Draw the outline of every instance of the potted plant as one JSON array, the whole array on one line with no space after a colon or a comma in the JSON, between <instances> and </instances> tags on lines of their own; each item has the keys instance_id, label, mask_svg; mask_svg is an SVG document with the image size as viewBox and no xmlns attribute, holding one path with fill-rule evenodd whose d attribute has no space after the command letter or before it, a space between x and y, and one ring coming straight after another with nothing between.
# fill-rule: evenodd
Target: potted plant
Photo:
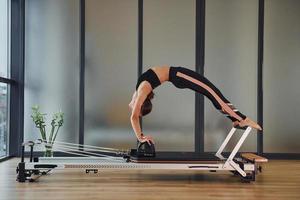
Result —
<instances>
[{"instance_id":1,"label":"potted plant","mask_svg":"<svg viewBox=\"0 0 300 200\"><path fill-rule=\"evenodd\" d=\"M45 116L48 114L42 113L41 112L39 106L33 106L32 109L32 114L31 116L36 127L38 128L43 141L45 143L45 147L44 156L47 157L52 157L53 155L53 153L52 146L57 136L59 130L62 125L63 125L64 119L63 120L64 113L60 111L56 113L54 113L51 122L51 128L49 137L47 137L45 118Z\"/></svg>"}]
</instances>

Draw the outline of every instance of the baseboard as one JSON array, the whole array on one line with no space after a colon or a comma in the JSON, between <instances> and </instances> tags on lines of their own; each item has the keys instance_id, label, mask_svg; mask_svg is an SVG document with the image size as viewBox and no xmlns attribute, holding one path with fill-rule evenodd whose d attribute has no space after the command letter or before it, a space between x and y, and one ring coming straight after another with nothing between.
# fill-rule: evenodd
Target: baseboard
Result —
<instances>
[{"instance_id":1,"label":"baseboard","mask_svg":"<svg viewBox=\"0 0 300 200\"><path fill-rule=\"evenodd\" d=\"M7 157L0 158L0 162L2 162L10 159L14 157L12 156L5 156Z\"/></svg>"},{"instance_id":2,"label":"baseboard","mask_svg":"<svg viewBox=\"0 0 300 200\"><path fill-rule=\"evenodd\" d=\"M300 153L263 153L263 156L269 159L273 159L280 160L278 159L287 160L300 160Z\"/></svg>"}]
</instances>

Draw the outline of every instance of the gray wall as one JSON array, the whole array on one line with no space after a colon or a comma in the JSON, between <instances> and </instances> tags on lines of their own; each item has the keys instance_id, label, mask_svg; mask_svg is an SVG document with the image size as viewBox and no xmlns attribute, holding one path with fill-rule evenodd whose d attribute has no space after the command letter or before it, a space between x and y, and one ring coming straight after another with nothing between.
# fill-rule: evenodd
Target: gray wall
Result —
<instances>
[{"instance_id":1,"label":"gray wall","mask_svg":"<svg viewBox=\"0 0 300 200\"><path fill-rule=\"evenodd\" d=\"M205 58L205 66L204 70L205 76L215 84L229 101L241 112L252 119L256 121L256 101L257 95L256 91L257 85L257 43L258 1L240 0L207 0L206 5ZM205 151L216 151L226 136L228 131L232 125L231 120L224 117L224 115L217 111L210 101L206 97L205 102ZM251 134L240 150L251 151L256 151L256 134ZM234 142L240 135L236 134L232 141L233 143L229 143L228 147L231 148Z\"/></svg>"},{"instance_id":2,"label":"gray wall","mask_svg":"<svg viewBox=\"0 0 300 200\"><path fill-rule=\"evenodd\" d=\"M71 142L78 142L78 130L79 88L79 1L71 0L26 0L25 33L25 98L24 129L24 140L32 140L40 137L39 133L35 127L30 116L31 114L31 107L34 105L40 105L43 112L48 113L47 117L48 129L49 130L50 121L54 112L61 110L65 113L65 120L64 125L60 131L58 136L58 140L65 140Z\"/></svg>"},{"instance_id":3,"label":"gray wall","mask_svg":"<svg viewBox=\"0 0 300 200\"><path fill-rule=\"evenodd\" d=\"M185 66L195 71L195 0L144 0L144 61L143 66L145 71L152 66L166 64L176 66ZM180 90L176 88L170 83L166 83L154 91L156 95L153 101L153 112L144 118L143 123L144 133L153 135L156 140L156 145L158 150L171 151L194 151L194 119L195 113L194 109L195 103L195 95L193 91L187 90Z\"/></svg>"},{"instance_id":4,"label":"gray wall","mask_svg":"<svg viewBox=\"0 0 300 200\"><path fill-rule=\"evenodd\" d=\"M85 143L88 144L104 146L111 146L117 148L128 148L133 147L136 141L130 123L130 114L128 105L135 89L135 85L137 78L137 15L138 7L137 0L86 0L86 58L85 62L86 66L85 105Z\"/></svg>"},{"instance_id":5,"label":"gray wall","mask_svg":"<svg viewBox=\"0 0 300 200\"><path fill-rule=\"evenodd\" d=\"M265 0L265 38L264 61L264 109L264 152L271 152L294 153L300 153L300 130L298 126L300 115L300 91L299 87L300 83L300 25L299 21L300 17L300 1L296 0Z\"/></svg>"}]
</instances>

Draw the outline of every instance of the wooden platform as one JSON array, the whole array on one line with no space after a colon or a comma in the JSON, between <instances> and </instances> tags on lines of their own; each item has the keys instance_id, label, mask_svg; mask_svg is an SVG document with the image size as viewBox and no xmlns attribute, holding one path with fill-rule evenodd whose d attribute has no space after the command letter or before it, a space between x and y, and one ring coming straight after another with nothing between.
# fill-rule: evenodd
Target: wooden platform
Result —
<instances>
[{"instance_id":1,"label":"wooden platform","mask_svg":"<svg viewBox=\"0 0 300 200\"><path fill-rule=\"evenodd\" d=\"M14 159L0 163L0 200L22 199L27 200L41 199L46 200L71 200L82 199L86 200L91 199L118 199L131 200L140 199L144 200L153 199L178 199L182 200L189 199L214 200L225 199L236 200L251 199L256 200L265 199L269 200L280 199L300 199L300 161L270 161L266 164L262 174L258 175L256 182L248 184L240 182L239 178L227 173L220 172L214 173L205 172L185 171L178 172L174 171L147 171L143 170L133 171L107 171L96 174L85 174L84 170L60 170L33 183L19 183L15 181L16 176L15 169L18 159Z\"/></svg>"},{"instance_id":2,"label":"wooden platform","mask_svg":"<svg viewBox=\"0 0 300 200\"><path fill-rule=\"evenodd\" d=\"M243 153L242 152L241 157L248 160L252 162L260 163L264 163L268 162L268 159L264 157L262 157L252 153Z\"/></svg>"}]
</instances>

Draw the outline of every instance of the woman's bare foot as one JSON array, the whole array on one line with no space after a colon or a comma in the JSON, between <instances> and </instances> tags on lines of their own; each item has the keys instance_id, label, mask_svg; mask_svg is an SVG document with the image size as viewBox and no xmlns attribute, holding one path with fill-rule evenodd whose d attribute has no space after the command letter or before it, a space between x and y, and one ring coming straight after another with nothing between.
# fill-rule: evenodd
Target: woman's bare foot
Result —
<instances>
[{"instance_id":1,"label":"woman's bare foot","mask_svg":"<svg viewBox=\"0 0 300 200\"><path fill-rule=\"evenodd\" d=\"M234 121L233 123L233 127L235 127L239 126L239 121Z\"/></svg>"},{"instance_id":2,"label":"woman's bare foot","mask_svg":"<svg viewBox=\"0 0 300 200\"><path fill-rule=\"evenodd\" d=\"M247 118L239 122L238 121L234 122L234 124L236 123L241 127L249 126L259 130L262 130L261 126L259 125L255 122L254 121L247 117Z\"/></svg>"}]
</instances>

